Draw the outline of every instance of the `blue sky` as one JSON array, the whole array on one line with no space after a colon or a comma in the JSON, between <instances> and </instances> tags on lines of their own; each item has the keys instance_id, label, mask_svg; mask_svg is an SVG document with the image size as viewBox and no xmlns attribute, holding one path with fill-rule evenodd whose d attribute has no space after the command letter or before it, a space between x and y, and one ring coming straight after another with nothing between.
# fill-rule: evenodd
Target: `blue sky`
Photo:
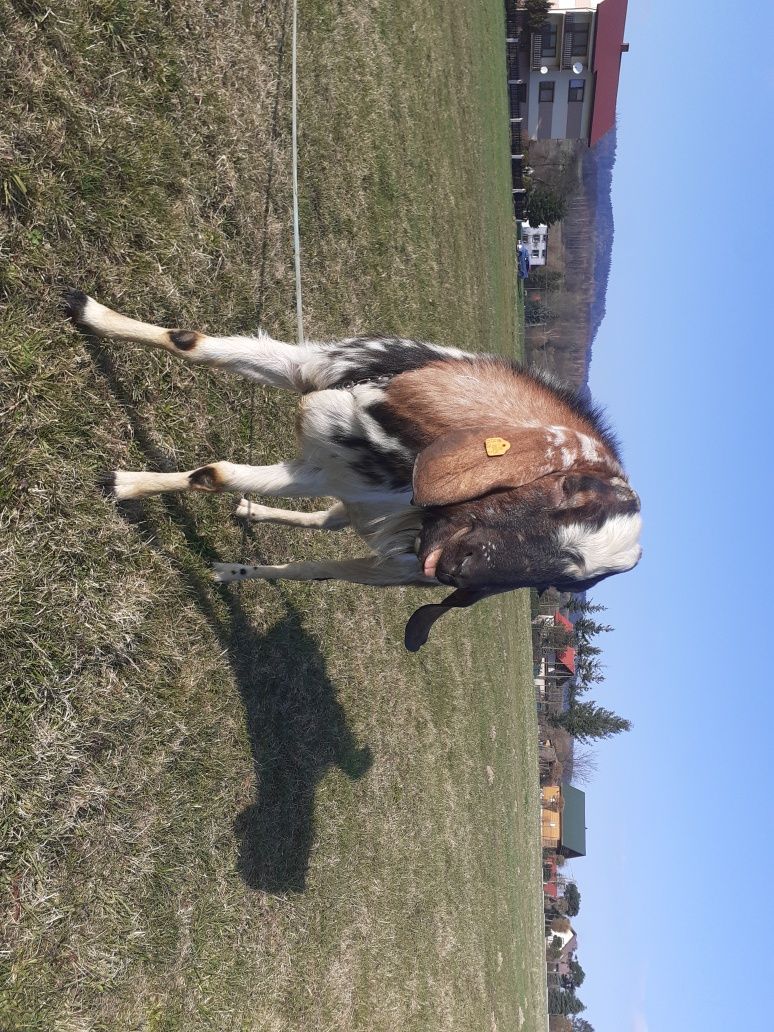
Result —
<instances>
[{"instance_id":1,"label":"blue sky","mask_svg":"<svg viewBox=\"0 0 774 1032\"><path fill-rule=\"evenodd\" d=\"M601 584L592 595L609 607L605 618L617 629L604 639L607 678L595 698L633 720L633 732L596 748L599 770L587 792L588 856L571 864L583 897L576 924L587 979L579 993L596 1032L764 1032L774 1027L766 992L774 976L770 859L774 852L774 765L769 761L774 715L774 604L772 598L774 363L772 359L774 122L774 13L771 5L667 0L630 0L618 109L618 155L613 184L615 241L605 320L594 347L589 383L619 432L630 477L643 498L644 556L638 570Z\"/></svg>"}]
</instances>

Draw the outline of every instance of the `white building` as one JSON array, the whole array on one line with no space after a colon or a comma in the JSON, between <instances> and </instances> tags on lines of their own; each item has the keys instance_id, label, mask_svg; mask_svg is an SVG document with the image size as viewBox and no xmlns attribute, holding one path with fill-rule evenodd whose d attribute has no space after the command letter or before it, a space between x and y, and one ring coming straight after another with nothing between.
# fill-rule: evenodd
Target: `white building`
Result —
<instances>
[{"instance_id":1,"label":"white building","mask_svg":"<svg viewBox=\"0 0 774 1032\"><path fill-rule=\"evenodd\" d=\"M521 226L522 241L528 250L531 266L545 266L547 258L547 246L548 228L545 223L533 228L528 221L522 221Z\"/></svg>"},{"instance_id":2,"label":"white building","mask_svg":"<svg viewBox=\"0 0 774 1032\"><path fill-rule=\"evenodd\" d=\"M628 50L628 44L623 42L628 0L553 0L549 15L540 30L522 35L520 45L526 49L519 86L513 83L513 90L517 89L526 135L530 140L569 139L582 140L592 146L614 126L617 93L622 54Z\"/></svg>"}]
</instances>

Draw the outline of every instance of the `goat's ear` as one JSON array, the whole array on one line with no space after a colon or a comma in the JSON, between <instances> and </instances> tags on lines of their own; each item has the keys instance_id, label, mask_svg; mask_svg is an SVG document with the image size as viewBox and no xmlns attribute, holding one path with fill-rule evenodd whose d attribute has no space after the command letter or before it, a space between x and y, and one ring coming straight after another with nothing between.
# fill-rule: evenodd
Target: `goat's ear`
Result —
<instances>
[{"instance_id":1,"label":"goat's ear","mask_svg":"<svg viewBox=\"0 0 774 1032\"><path fill-rule=\"evenodd\" d=\"M490 595L500 593L496 591L489 591L485 589L468 589L457 589L440 603L425 605L417 609L408 620L405 629L404 640L406 649L411 652L416 652L426 643L430 630L435 623L452 608L465 608Z\"/></svg>"},{"instance_id":2,"label":"goat's ear","mask_svg":"<svg viewBox=\"0 0 774 1032\"><path fill-rule=\"evenodd\" d=\"M575 432L566 429L513 427L501 426L455 431L438 439L419 453L415 463L413 475L414 504L425 506L444 506L471 500L495 490L521 487L551 474L566 473L582 459L581 440ZM561 479L557 477L545 486L557 496L552 503L559 506L563 497Z\"/></svg>"}]
</instances>

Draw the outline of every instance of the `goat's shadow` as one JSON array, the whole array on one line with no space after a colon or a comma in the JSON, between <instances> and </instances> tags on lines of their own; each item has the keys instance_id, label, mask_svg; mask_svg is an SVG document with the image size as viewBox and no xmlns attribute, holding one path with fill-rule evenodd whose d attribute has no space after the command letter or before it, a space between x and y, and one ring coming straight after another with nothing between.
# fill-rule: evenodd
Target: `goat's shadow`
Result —
<instances>
[{"instance_id":1,"label":"goat's shadow","mask_svg":"<svg viewBox=\"0 0 774 1032\"><path fill-rule=\"evenodd\" d=\"M174 565L223 648L240 693L255 771L257 799L235 818L234 829L239 842L237 868L248 887L276 894L304 891L314 829L315 788L332 766L354 779L362 777L372 765L371 749L357 745L327 672L324 659L314 638L304 629L300 613L280 583L266 585L285 612L266 634L257 633L241 601L242 586L227 588L216 584L197 566L183 562L163 543L161 529L143 503L123 503L120 507L124 518L137 527L147 545L159 551ZM168 458L154 445L109 356L101 348L92 348L92 356L132 423L135 439L153 466L160 469L170 468ZM161 497L167 515L184 537L189 551L207 562L219 559L217 551L198 531L187 508L172 496Z\"/></svg>"},{"instance_id":2,"label":"goat's shadow","mask_svg":"<svg viewBox=\"0 0 774 1032\"><path fill-rule=\"evenodd\" d=\"M333 765L354 780L363 776L373 763L369 747L359 748L347 725L345 713L337 700L316 643L303 629L296 608L287 605L287 614L265 636L258 638L241 613L234 618L229 657L242 696L255 767L258 799L238 816L234 828L240 840L238 868L247 885L269 892L304 891L313 835L316 785Z\"/></svg>"},{"instance_id":3,"label":"goat's shadow","mask_svg":"<svg viewBox=\"0 0 774 1032\"><path fill-rule=\"evenodd\" d=\"M213 585L200 574L182 570L189 589L216 634L228 660L241 697L255 771L256 799L235 818L234 829L238 844L237 869L249 887L275 894L304 891L314 832L314 811L317 785L333 766L355 780L365 775L372 765L371 748L359 746L348 726L345 712L338 700L316 640L304 629L300 614L281 585L266 585L282 602L284 613L265 635L257 633L240 600L241 587L229 589ZM192 549L206 558L218 558L195 532L188 518L172 513ZM213 593L221 597L228 615L225 621L214 604ZM168 502L167 511L180 507Z\"/></svg>"}]
</instances>

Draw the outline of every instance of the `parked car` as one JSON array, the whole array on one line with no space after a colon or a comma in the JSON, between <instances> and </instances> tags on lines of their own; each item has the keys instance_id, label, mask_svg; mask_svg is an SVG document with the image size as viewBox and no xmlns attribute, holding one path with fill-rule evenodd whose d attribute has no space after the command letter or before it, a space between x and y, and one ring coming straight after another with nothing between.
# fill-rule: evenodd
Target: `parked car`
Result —
<instances>
[{"instance_id":1,"label":"parked car","mask_svg":"<svg viewBox=\"0 0 774 1032\"><path fill-rule=\"evenodd\" d=\"M528 277L530 270L530 262L529 251L525 244L519 242L517 246L518 272L519 278L523 280Z\"/></svg>"}]
</instances>

